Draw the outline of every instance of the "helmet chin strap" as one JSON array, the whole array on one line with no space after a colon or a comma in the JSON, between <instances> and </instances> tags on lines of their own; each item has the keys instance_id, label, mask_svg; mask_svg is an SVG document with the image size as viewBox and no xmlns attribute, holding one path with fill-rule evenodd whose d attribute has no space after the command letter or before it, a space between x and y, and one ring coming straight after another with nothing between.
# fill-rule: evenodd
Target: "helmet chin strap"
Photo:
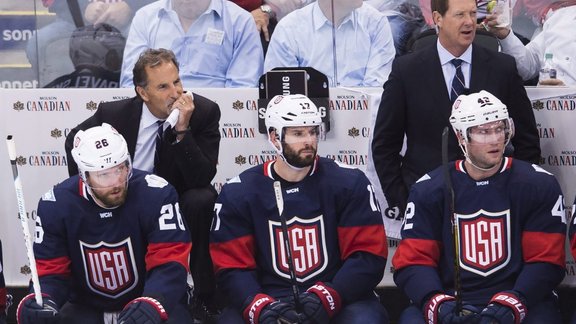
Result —
<instances>
[{"instance_id":1,"label":"helmet chin strap","mask_svg":"<svg viewBox=\"0 0 576 324\"><path fill-rule=\"evenodd\" d=\"M94 194L91 187L87 182L83 180L84 183L88 193L92 198L95 203L100 207L102 208L111 210L120 207L120 205L112 207L103 206L100 201ZM128 187L128 179L126 185L126 191Z\"/></svg>"},{"instance_id":2,"label":"helmet chin strap","mask_svg":"<svg viewBox=\"0 0 576 324\"><path fill-rule=\"evenodd\" d=\"M269 138L269 142L273 147L274 149L284 162L292 169L296 171L301 171L305 169L307 167L297 167L289 163L285 156L284 155L280 139L278 137L277 140L279 144L280 142L280 147L277 147L274 142L272 142Z\"/></svg>"},{"instance_id":3,"label":"helmet chin strap","mask_svg":"<svg viewBox=\"0 0 576 324\"><path fill-rule=\"evenodd\" d=\"M466 149L465 144L460 144L460 147L463 152L467 162L475 168L481 171L485 172L494 170L494 169L499 167L500 165L499 163L494 165L494 166L488 168L484 168L479 166L473 162L468 153ZM504 151L504 149L502 152L503 155Z\"/></svg>"}]
</instances>

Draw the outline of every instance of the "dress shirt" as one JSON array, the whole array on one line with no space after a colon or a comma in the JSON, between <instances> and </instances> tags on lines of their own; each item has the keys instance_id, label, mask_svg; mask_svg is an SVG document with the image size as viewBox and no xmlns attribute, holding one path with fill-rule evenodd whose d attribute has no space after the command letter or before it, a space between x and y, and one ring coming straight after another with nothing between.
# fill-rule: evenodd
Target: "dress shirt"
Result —
<instances>
[{"instance_id":1,"label":"dress shirt","mask_svg":"<svg viewBox=\"0 0 576 324\"><path fill-rule=\"evenodd\" d=\"M251 14L230 1L222 0L212 0L207 10L190 26L189 30L184 31L177 14L172 8L171 0L160 0L140 9L135 15L127 40L122 64L121 87L133 87L133 78L132 69L140 54L147 48L164 48L173 50L180 65L180 75L185 88L202 87L256 87L262 72L263 52L259 34Z\"/></svg>"},{"instance_id":2,"label":"dress shirt","mask_svg":"<svg viewBox=\"0 0 576 324\"><path fill-rule=\"evenodd\" d=\"M395 54L393 39L387 18L371 6L363 5L350 13L336 29L336 62L338 81L334 77L334 67L332 33L332 24L324 15L316 1L305 7L294 11L279 21L272 36L264 64L264 70L268 71L276 67L312 67L325 74L328 78L331 86L351 86L380 87L387 80Z\"/></svg>"},{"instance_id":3,"label":"dress shirt","mask_svg":"<svg viewBox=\"0 0 576 324\"><path fill-rule=\"evenodd\" d=\"M444 48L441 44L439 40L437 40L437 48L442 68L447 91L450 96L450 94L452 81L456 73L456 68L451 62L453 58L461 59L463 62L461 68L464 78L465 84L465 88L470 88L470 70L472 59L472 46L469 46L465 52L459 57L455 57Z\"/></svg>"},{"instance_id":4,"label":"dress shirt","mask_svg":"<svg viewBox=\"0 0 576 324\"><path fill-rule=\"evenodd\" d=\"M135 151L133 159L133 167L142 170L153 172L155 151L156 136L158 129L157 121L161 120L153 116L146 104L143 104L142 115L140 121L138 134ZM166 125L164 125L164 129L166 129Z\"/></svg>"},{"instance_id":5,"label":"dress shirt","mask_svg":"<svg viewBox=\"0 0 576 324\"><path fill-rule=\"evenodd\" d=\"M507 37L501 40L502 53L503 52L512 56L516 59L517 68L520 75L525 81L537 76L541 67L544 63L545 53L552 53L554 62L557 70L557 78L569 86L576 86L576 34L573 29L576 25L576 5L559 9L552 14L544 23L542 32L524 46L517 36L511 31Z\"/></svg>"}]
</instances>

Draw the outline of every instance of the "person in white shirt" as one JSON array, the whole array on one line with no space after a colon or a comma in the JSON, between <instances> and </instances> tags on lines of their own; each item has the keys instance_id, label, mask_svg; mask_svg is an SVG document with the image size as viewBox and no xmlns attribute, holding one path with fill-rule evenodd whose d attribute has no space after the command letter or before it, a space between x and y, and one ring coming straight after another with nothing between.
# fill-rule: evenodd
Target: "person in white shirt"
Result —
<instances>
[{"instance_id":1,"label":"person in white shirt","mask_svg":"<svg viewBox=\"0 0 576 324\"><path fill-rule=\"evenodd\" d=\"M387 80L395 54L394 44L389 22L385 16L369 5L364 5L362 0L333 0L334 13L332 13L332 0L319 0L307 6L294 11L279 21L273 34L268 49L264 63L264 72L269 71L276 67L312 67L326 75L332 87L338 86L379 87Z\"/></svg>"},{"instance_id":2,"label":"person in white shirt","mask_svg":"<svg viewBox=\"0 0 576 324\"><path fill-rule=\"evenodd\" d=\"M502 52L513 56L516 60L517 68L520 75L524 80L528 80L538 75L540 69L544 64L546 52L553 54L553 60L556 66L557 74L556 79L539 80L539 85L559 85L576 86L576 35L573 31L576 21L576 1L559 1L552 4L546 15L542 32L535 37L526 46L522 43L509 27L496 27L498 14L489 15L484 23L488 30L501 40ZM557 6L556 10L552 9Z\"/></svg>"}]
</instances>

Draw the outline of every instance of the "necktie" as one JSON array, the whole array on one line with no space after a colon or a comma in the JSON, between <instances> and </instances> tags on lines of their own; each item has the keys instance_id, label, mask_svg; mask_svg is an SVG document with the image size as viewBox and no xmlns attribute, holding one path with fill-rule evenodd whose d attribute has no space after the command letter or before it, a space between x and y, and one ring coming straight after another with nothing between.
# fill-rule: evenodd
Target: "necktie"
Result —
<instances>
[{"instance_id":1,"label":"necktie","mask_svg":"<svg viewBox=\"0 0 576 324\"><path fill-rule=\"evenodd\" d=\"M164 121L160 120L156 122L158 126L156 135L155 140L155 145L154 166L154 173L156 173L158 164L159 164L160 158L160 152L162 145L162 140L164 129Z\"/></svg>"},{"instance_id":2,"label":"necktie","mask_svg":"<svg viewBox=\"0 0 576 324\"><path fill-rule=\"evenodd\" d=\"M456 72L454 78L453 78L451 87L450 96L451 102L454 102L458 96L464 92L465 86L464 77L462 72L461 67L463 60L459 59L452 59L451 62L455 67L456 68Z\"/></svg>"}]
</instances>

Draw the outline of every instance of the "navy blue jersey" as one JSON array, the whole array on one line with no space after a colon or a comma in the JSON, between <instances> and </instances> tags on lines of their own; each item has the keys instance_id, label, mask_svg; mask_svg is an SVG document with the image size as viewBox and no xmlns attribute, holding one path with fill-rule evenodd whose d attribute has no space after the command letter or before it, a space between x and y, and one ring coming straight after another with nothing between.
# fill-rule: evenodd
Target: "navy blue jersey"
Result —
<instances>
[{"instance_id":1,"label":"navy blue jersey","mask_svg":"<svg viewBox=\"0 0 576 324\"><path fill-rule=\"evenodd\" d=\"M570 221L571 221L569 229L569 236L570 250L573 257L576 261L576 218L574 217L576 210L575 211L576 205L576 197L573 206L572 204L571 216Z\"/></svg>"},{"instance_id":2,"label":"navy blue jersey","mask_svg":"<svg viewBox=\"0 0 576 324\"><path fill-rule=\"evenodd\" d=\"M366 177L360 170L342 166L329 159L317 158L308 176L298 183L283 183L284 215L286 220L298 286L303 291L318 281L331 283L346 303L369 296L382 278L387 256L386 234L372 187ZM229 181L222 189L215 206L215 214L211 234L211 253L217 274L219 286L230 299L233 306L240 307L248 297L261 292L277 297L289 296L291 283L279 214L274 192L272 169L274 160L246 171Z\"/></svg>"},{"instance_id":3,"label":"navy blue jersey","mask_svg":"<svg viewBox=\"0 0 576 324\"><path fill-rule=\"evenodd\" d=\"M114 209L106 209L98 206L87 192L86 185L76 176L71 177L45 194L39 201L34 248L42 292L51 296L60 306L67 301L82 304L95 309L109 312L121 310L130 300L140 296L149 296L158 299L168 311L185 296L189 253L191 248L190 238L180 213L176 190L160 177L134 169L128 185L128 193L124 204Z\"/></svg>"},{"instance_id":4,"label":"navy blue jersey","mask_svg":"<svg viewBox=\"0 0 576 324\"><path fill-rule=\"evenodd\" d=\"M501 169L491 177L478 181L471 178L464 170L464 161L457 161L450 164L450 173L455 194L455 216L459 240L459 260L463 300L472 304L486 305L495 293L512 289L519 291L526 298L528 307L548 296L564 276L565 258L564 248L566 225L561 189L553 175L539 167L519 160L504 158ZM452 229L452 216L449 211L443 172L442 166L422 178L412 187L402 230L402 240L393 258L395 283L416 303L423 304L427 296L435 292L453 293L455 256Z\"/></svg>"}]
</instances>

